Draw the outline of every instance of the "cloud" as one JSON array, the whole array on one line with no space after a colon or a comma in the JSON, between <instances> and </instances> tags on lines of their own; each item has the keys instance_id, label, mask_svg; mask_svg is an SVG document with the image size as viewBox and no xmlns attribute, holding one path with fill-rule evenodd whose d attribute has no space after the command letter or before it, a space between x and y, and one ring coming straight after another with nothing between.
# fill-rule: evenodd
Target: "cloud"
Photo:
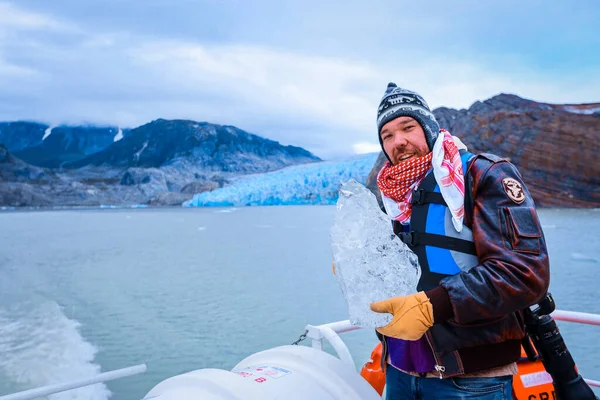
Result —
<instances>
[{"instance_id":1,"label":"cloud","mask_svg":"<svg viewBox=\"0 0 600 400\"><path fill-rule=\"evenodd\" d=\"M215 98L216 109L204 111L213 118L242 124L256 113L262 114L266 120L280 126L293 125L300 121L309 121L322 129L306 132L295 140L307 140L307 136L317 136L328 145L357 152L366 147L371 151L379 147L374 132L375 109L389 79L418 90L428 99L432 107L443 106L468 107L477 100L483 100L501 92L525 94L543 101L564 101L566 92L570 91L573 99L596 96L596 92L584 87L551 81L533 71L521 70L516 80L510 73L486 68L476 64L453 60L438 63L433 60L423 60L423 64L397 66L387 65L373 66L369 64L274 50L255 46L204 46L199 44L168 41L146 44L131 51L135 63L157 73L157 82L181 95L184 90L192 99L196 93ZM410 77L410 81L397 78Z\"/></svg>"},{"instance_id":2,"label":"cloud","mask_svg":"<svg viewBox=\"0 0 600 400\"><path fill-rule=\"evenodd\" d=\"M380 145L377 143L360 142L358 143L353 144L353 147L354 153L359 154L364 154L368 153L379 152L381 149Z\"/></svg>"},{"instance_id":3,"label":"cloud","mask_svg":"<svg viewBox=\"0 0 600 400\"><path fill-rule=\"evenodd\" d=\"M597 101L600 78L592 74L557 77L553 71L536 69L521 63L519 59L507 57L502 64L491 64L484 59L444 56L422 52L419 48L406 47L401 57L394 57L378 62L352 54L326 55L259 44L172 38L158 34L152 36L131 31L104 29L86 30L81 26L39 13L34 13L6 3L0 3L0 33L12 39L0 41L0 120L35 119L51 124L89 122L134 127L157 118L185 118L233 125L284 143L302 146L325 158L379 149L375 129L376 108L387 83L391 81L420 92L432 107L445 106L463 108L502 92L548 102L568 102Z\"/></svg>"},{"instance_id":4,"label":"cloud","mask_svg":"<svg viewBox=\"0 0 600 400\"><path fill-rule=\"evenodd\" d=\"M230 99L232 104L238 103L251 104L253 108L260 109L273 116L307 118L320 123L359 128L365 127L365 117L372 103L357 90L368 81L376 81L376 71L365 65L347 63L341 60L310 56L296 53L277 51L257 46L204 46L199 44L171 42L150 43L131 50L135 65L154 71L162 76L162 85L196 93L200 91L215 96ZM235 114L236 109L230 108L221 112Z\"/></svg>"},{"instance_id":5,"label":"cloud","mask_svg":"<svg viewBox=\"0 0 600 400\"><path fill-rule=\"evenodd\" d=\"M66 31L73 30L74 26L65 22L61 22L53 18L43 14L24 10L6 2L0 2L0 32L10 29L39 30L55 30Z\"/></svg>"}]
</instances>

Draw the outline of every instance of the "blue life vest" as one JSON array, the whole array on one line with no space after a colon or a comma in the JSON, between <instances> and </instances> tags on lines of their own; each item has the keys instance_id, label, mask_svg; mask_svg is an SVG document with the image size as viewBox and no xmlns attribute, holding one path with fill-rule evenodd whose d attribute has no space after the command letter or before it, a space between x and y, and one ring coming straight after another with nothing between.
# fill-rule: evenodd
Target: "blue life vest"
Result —
<instances>
[{"instance_id":1,"label":"blue life vest","mask_svg":"<svg viewBox=\"0 0 600 400\"><path fill-rule=\"evenodd\" d=\"M442 278L467 270L478 264L471 229L463 223L463 227L460 233L454 228L450 211L440 192L439 186L435 180L434 173L430 172L412 194L412 210L410 224L404 225L394 220L394 231L400 238L418 257L421 270L421 277L417 287L418 291L430 290L437 286ZM463 169L465 176L465 211L470 200L470 190L467 186L467 175L469 161L474 155L465 151L460 151Z\"/></svg>"}]
</instances>

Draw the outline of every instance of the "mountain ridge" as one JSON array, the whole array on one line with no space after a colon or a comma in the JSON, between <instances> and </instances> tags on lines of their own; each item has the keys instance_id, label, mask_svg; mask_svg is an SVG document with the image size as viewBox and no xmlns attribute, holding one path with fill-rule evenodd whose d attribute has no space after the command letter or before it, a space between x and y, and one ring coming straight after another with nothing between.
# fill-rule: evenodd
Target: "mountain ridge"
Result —
<instances>
[{"instance_id":1,"label":"mountain ridge","mask_svg":"<svg viewBox=\"0 0 600 400\"><path fill-rule=\"evenodd\" d=\"M221 125L184 119L170 120L160 118L130 130L128 136L100 151L82 159L65 165L68 168L77 168L89 165L106 165L118 167L160 167L173 164L184 159L201 164L206 169L225 171L264 172L259 169L255 171L247 160L228 160L224 158L226 154L244 154L246 158L253 154L261 158L280 158L267 168L293 164L292 159L301 159L306 162L321 160L304 149L294 146L283 146L278 142L255 135L231 125Z\"/></svg>"}]
</instances>

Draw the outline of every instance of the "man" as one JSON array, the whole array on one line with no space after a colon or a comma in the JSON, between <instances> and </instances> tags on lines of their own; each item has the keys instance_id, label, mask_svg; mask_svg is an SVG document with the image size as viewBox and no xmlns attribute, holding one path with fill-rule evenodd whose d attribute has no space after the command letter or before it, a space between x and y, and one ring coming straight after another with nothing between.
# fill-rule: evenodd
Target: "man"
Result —
<instances>
[{"instance_id":1,"label":"man","mask_svg":"<svg viewBox=\"0 0 600 400\"><path fill-rule=\"evenodd\" d=\"M371 304L372 311L393 314L393 319L387 326L376 328L383 345L388 400L405 399L512 399L512 378L517 371L516 362L520 357L521 341L525 332L521 310L541 300L547 292L549 281L549 265L546 245L532 198L515 166L506 160L489 154L474 155L467 152L463 144L440 127L424 99L418 94L390 83L380 103L377 120L380 144L388 160L379 173L377 180L387 214L391 217L395 233L417 254L422 272L416 294L389 299Z\"/></svg>"}]
</instances>

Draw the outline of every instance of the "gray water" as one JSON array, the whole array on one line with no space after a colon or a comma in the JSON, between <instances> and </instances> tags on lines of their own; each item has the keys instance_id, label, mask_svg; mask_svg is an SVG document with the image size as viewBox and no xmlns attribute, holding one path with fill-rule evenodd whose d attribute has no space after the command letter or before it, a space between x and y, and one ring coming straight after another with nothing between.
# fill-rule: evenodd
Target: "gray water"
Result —
<instances>
[{"instance_id":1,"label":"gray water","mask_svg":"<svg viewBox=\"0 0 600 400\"><path fill-rule=\"evenodd\" d=\"M229 369L254 352L294 342L307 324L318 324L347 319L344 301L331 270L329 231L336 208L330 206L258 207L234 209L189 209L81 210L42 212L0 212L0 395L146 362L147 373L52 397L56 399L140 399L156 384L170 376L201 368ZM600 254L600 210L540 210L540 216L549 245L551 260L551 290L560 309L600 313L597 285ZM600 327L558 323L583 376L600 380L597 338ZM342 334L358 366L365 362L377 341L372 331L363 330Z\"/></svg>"}]
</instances>

